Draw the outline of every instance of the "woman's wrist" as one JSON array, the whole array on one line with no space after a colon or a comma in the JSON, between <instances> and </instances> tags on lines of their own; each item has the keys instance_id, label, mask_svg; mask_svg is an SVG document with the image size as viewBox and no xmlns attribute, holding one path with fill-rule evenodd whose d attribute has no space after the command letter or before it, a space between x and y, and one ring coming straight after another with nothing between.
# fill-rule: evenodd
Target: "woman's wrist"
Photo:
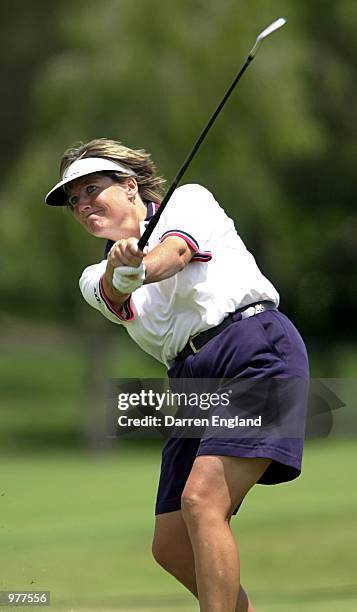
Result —
<instances>
[{"instance_id":1,"label":"woman's wrist","mask_svg":"<svg viewBox=\"0 0 357 612\"><path fill-rule=\"evenodd\" d=\"M109 263L105 272L102 278L102 283L103 289L107 297L113 305L120 309L128 298L130 294L125 294L121 293L113 286L112 281L114 269Z\"/></svg>"}]
</instances>

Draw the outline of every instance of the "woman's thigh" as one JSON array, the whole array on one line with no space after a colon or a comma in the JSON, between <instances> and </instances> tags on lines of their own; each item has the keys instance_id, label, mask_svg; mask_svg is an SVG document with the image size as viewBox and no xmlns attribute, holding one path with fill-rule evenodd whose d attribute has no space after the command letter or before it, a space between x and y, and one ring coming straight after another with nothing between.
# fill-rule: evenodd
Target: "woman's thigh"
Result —
<instances>
[{"instance_id":1,"label":"woman's thigh","mask_svg":"<svg viewBox=\"0 0 357 612\"><path fill-rule=\"evenodd\" d=\"M271 458L252 458L223 456L199 455L195 460L183 492L182 502L185 507L197 508L200 517L203 513L216 514L228 521L234 511L254 484L259 480L271 463Z\"/></svg>"}]
</instances>

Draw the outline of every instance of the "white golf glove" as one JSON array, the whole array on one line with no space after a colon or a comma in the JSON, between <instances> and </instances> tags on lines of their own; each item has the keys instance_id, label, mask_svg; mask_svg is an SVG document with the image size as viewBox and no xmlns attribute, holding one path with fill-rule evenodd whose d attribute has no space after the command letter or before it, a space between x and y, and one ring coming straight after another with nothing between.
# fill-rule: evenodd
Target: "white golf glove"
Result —
<instances>
[{"instance_id":1,"label":"white golf glove","mask_svg":"<svg viewBox=\"0 0 357 612\"><path fill-rule=\"evenodd\" d=\"M142 286L145 279L146 273L146 268L143 262L139 267L119 266L114 269L113 278L112 282L114 287L122 294L130 294Z\"/></svg>"}]
</instances>

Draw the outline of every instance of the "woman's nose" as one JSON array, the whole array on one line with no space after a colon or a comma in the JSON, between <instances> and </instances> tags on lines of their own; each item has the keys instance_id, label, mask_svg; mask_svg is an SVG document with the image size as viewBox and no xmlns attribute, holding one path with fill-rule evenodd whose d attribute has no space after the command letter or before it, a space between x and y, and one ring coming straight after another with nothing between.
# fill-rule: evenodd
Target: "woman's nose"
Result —
<instances>
[{"instance_id":1,"label":"woman's nose","mask_svg":"<svg viewBox=\"0 0 357 612\"><path fill-rule=\"evenodd\" d=\"M85 193L79 195L79 200L77 204L77 208L78 212L81 212L89 208L90 206L90 197Z\"/></svg>"}]
</instances>

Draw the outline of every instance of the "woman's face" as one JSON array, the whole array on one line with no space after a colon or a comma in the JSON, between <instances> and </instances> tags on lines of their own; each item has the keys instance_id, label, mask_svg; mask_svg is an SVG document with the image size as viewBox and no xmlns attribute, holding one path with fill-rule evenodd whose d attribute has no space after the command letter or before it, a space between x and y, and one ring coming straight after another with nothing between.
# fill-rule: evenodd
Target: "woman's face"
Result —
<instances>
[{"instance_id":1,"label":"woman's face","mask_svg":"<svg viewBox=\"0 0 357 612\"><path fill-rule=\"evenodd\" d=\"M75 218L88 232L95 236L110 239L115 241L122 238L140 237L139 220L145 219L146 208L139 197L136 180L130 177L122 183L115 182L109 177L100 173L87 175L68 184L67 189L69 203Z\"/></svg>"}]
</instances>

